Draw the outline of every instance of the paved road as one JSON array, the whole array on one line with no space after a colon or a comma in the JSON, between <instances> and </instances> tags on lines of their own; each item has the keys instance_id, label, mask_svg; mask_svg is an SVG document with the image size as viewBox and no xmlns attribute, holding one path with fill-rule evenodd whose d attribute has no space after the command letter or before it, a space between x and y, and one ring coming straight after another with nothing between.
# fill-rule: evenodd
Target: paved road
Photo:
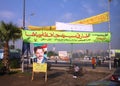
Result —
<instances>
[{"instance_id":1,"label":"paved road","mask_svg":"<svg viewBox=\"0 0 120 86\"><path fill-rule=\"evenodd\" d=\"M90 67L91 65L91 60L83 60L79 61L72 61L72 63L68 62L60 62L60 61L56 63L55 61L49 61L47 62L53 64L51 65L56 65L56 66L60 64L63 65L61 64L67 65L74 64L78 64L80 66ZM102 67L109 67L109 61L105 61L103 64L101 61L101 65L97 65L97 66ZM111 62L111 67L113 67L113 62Z\"/></svg>"},{"instance_id":2,"label":"paved road","mask_svg":"<svg viewBox=\"0 0 120 86\"><path fill-rule=\"evenodd\" d=\"M68 62L60 62L60 61L56 63L54 60L49 60L48 63L52 65L51 66L52 68L59 67L59 69L66 69L64 68L68 69L67 68L72 66L72 64L77 64L81 67L86 67L88 69L92 69L91 62L91 60L86 60L76 61L72 61L72 63ZM106 71L109 70L109 61L105 61L104 63L101 63L101 65L97 65L97 70L101 68L103 69L103 68L108 70L104 70ZM30 67L32 67L32 64L29 64L28 60L25 60L25 69L28 70L29 70ZM111 67L113 70L113 62L111 62ZM31 69L30 68L30 70L31 70Z\"/></svg>"}]
</instances>

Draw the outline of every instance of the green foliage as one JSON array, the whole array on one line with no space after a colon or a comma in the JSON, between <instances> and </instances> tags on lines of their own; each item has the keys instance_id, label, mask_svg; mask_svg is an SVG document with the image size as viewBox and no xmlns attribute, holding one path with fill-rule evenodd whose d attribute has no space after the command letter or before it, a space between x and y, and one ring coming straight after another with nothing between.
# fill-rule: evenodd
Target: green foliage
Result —
<instances>
[{"instance_id":1,"label":"green foliage","mask_svg":"<svg viewBox=\"0 0 120 86\"><path fill-rule=\"evenodd\" d=\"M2 49L4 44L3 41L0 40L0 49Z\"/></svg>"},{"instance_id":2,"label":"green foliage","mask_svg":"<svg viewBox=\"0 0 120 86\"><path fill-rule=\"evenodd\" d=\"M8 61L9 57L9 41L11 41L12 39L13 43L16 41L16 40L21 38L22 34L21 28L20 28L16 25L11 22L7 23L6 23L3 21L1 21L0 24L0 42L1 40L4 44L4 50L3 63L7 70L8 72L9 70L9 59ZM15 65L16 64L18 63L14 61L13 62ZM13 64L10 66L13 67L17 65L12 66L14 65Z\"/></svg>"},{"instance_id":3,"label":"green foliage","mask_svg":"<svg viewBox=\"0 0 120 86\"><path fill-rule=\"evenodd\" d=\"M20 68L20 59L18 58L14 58L10 59L10 68Z\"/></svg>"},{"instance_id":4,"label":"green foliage","mask_svg":"<svg viewBox=\"0 0 120 86\"><path fill-rule=\"evenodd\" d=\"M54 53L53 51L49 51L47 54L48 57L52 56Z\"/></svg>"},{"instance_id":5,"label":"green foliage","mask_svg":"<svg viewBox=\"0 0 120 86\"><path fill-rule=\"evenodd\" d=\"M0 69L3 67L2 60L0 60Z\"/></svg>"},{"instance_id":6,"label":"green foliage","mask_svg":"<svg viewBox=\"0 0 120 86\"><path fill-rule=\"evenodd\" d=\"M8 41L12 40L14 42L16 40L21 38L22 33L19 27L11 22L7 23L6 23L3 21L1 21L0 26L0 36L1 36L0 40L3 41L7 42Z\"/></svg>"},{"instance_id":7,"label":"green foliage","mask_svg":"<svg viewBox=\"0 0 120 86\"><path fill-rule=\"evenodd\" d=\"M49 51L47 54L48 57L53 56L59 55L58 54L52 51Z\"/></svg>"}]
</instances>

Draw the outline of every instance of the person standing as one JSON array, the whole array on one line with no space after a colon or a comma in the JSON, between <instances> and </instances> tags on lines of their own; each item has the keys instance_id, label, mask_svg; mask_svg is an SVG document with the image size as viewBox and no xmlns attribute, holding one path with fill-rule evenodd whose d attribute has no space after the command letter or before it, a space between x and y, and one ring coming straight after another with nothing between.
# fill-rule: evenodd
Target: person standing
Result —
<instances>
[{"instance_id":1,"label":"person standing","mask_svg":"<svg viewBox=\"0 0 120 86\"><path fill-rule=\"evenodd\" d=\"M94 70L96 65L96 61L95 57L92 57L91 64L92 62L92 67Z\"/></svg>"},{"instance_id":2,"label":"person standing","mask_svg":"<svg viewBox=\"0 0 120 86\"><path fill-rule=\"evenodd\" d=\"M120 67L120 56L118 59L118 67Z\"/></svg>"},{"instance_id":3,"label":"person standing","mask_svg":"<svg viewBox=\"0 0 120 86\"><path fill-rule=\"evenodd\" d=\"M117 68L117 63L118 61L116 57L114 59L114 68Z\"/></svg>"},{"instance_id":4,"label":"person standing","mask_svg":"<svg viewBox=\"0 0 120 86\"><path fill-rule=\"evenodd\" d=\"M78 65L74 64L73 68L74 66L74 69L73 78L77 78L79 74L79 71L80 69Z\"/></svg>"}]
</instances>

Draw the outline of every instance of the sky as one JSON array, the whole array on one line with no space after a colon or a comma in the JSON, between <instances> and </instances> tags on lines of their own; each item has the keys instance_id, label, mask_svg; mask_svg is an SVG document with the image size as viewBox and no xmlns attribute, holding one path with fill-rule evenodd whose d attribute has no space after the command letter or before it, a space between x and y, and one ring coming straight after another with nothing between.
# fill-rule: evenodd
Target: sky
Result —
<instances>
[{"instance_id":1,"label":"sky","mask_svg":"<svg viewBox=\"0 0 120 86\"><path fill-rule=\"evenodd\" d=\"M105 12L108 11L108 0L25 0L25 23L26 29L28 25L39 26L44 26L55 25L56 22L63 22L68 23L86 18L100 14ZM12 22L15 24L16 24L21 27L23 26L23 0L0 0L0 21L5 21L6 23L11 22ZM120 49L120 44L119 46L120 40L120 0L112 0L110 3L110 11L109 9L110 15L110 31L112 34L111 41L110 43L111 49ZM88 49L95 50L101 50L108 49L108 43L96 43L92 44L72 44L74 45L68 44L49 44L48 49L48 50L52 50L54 46L57 51L61 50L65 50L70 51L71 49L74 50ZM104 23L98 24L93 26L94 28L94 32L108 32L108 22L106 22ZM20 40L19 39L16 43L16 47L18 48L22 48L22 41ZM31 47L32 49L32 46Z\"/></svg>"}]
</instances>

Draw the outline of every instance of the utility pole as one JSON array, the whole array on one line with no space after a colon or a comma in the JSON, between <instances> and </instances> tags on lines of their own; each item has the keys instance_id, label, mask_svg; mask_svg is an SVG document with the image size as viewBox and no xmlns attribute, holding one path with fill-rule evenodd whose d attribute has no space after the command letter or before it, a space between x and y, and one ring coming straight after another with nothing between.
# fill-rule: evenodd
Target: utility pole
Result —
<instances>
[{"instance_id":1,"label":"utility pole","mask_svg":"<svg viewBox=\"0 0 120 86\"><path fill-rule=\"evenodd\" d=\"M23 0L23 29L25 29L25 0Z\"/></svg>"},{"instance_id":2,"label":"utility pole","mask_svg":"<svg viewBox=\"0 0 120 86\"><path fill-rule=\"evenodd\" d=\"M110 24L110 4L111 0L108 0L108 7L109 17L108 26L108 30L111 34L111 30L110 27L111 29ZM108 45L109 47L109 59L110 57L109 64L109 68L111 71L111 43L110 41Z\"/></svg>"},{"instance_id":3,"label":"utility pole","mask_svg":"<svg viewBox=\"0 0 120 86\"><path fill-rule=\"evenodd\" d=\"M70 66L72 66L72 60L73 56L72 58L73 54L73 43L71 43L71 49L70 60Z\"/></svg>"},{"instance_id":4,"label":"utility pole","mask_svg":"<svg viewBox=\"0 0 120 86\"><path fill-rule=\"evenodd\" d=\"M23 0L23 31L25 29L25 0ZM22 51L22 65L21 66L22 66L22 72L24 72L24 52ZM22 48L24 48L24 45L25 44L23 40L23 45L22 45ZM23 50L23 49L22 49Z\"/></svg>"}]
</instances>

